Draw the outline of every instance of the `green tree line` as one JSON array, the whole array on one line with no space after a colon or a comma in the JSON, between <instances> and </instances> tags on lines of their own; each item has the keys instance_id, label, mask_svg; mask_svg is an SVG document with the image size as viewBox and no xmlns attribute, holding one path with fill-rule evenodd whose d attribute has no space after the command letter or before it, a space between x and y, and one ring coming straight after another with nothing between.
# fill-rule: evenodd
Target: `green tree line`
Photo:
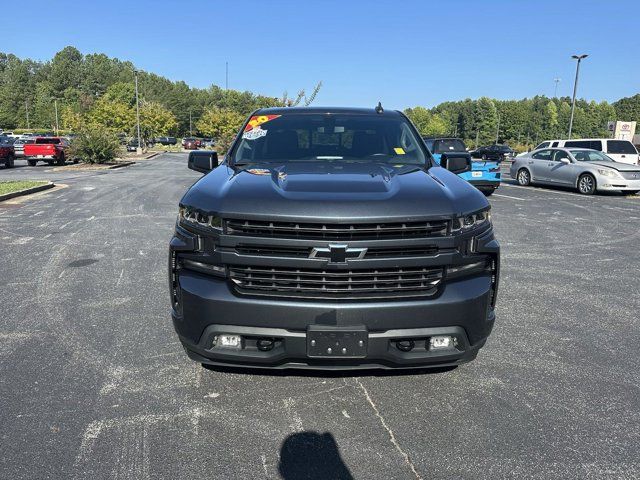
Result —
<instances>
[{"instance_id":1,"label":"green tree line","mask_svg":"<svg viewBox=\"0 0 640 480\"><path fill-rule=\"evenodd\" d=\"M0 53L0 127L6 129L52 130L55 126L55 105L57 104L59 126L68 130L78 130L87 124L98 124L118 133L134 134L135 125L134 64L101 54L83 54L70 45L57 53L50 61L42 62L29 59L21 59L12 54ZM190 125L196 135L196 125L205 112L234 112L243 117L256 108L286 104L291 104L290 100L260 95L245 91L225 90L215 85L205 89L192 88L182 81L175 82L150 72L138 71L141 124L146 136L174 134L179 135L189 134Z\"/></svg>"},{"instance_id":2,"label":"green tree line","mask_svg":"<svg viewBox=\"0 0 640 480\"><path fill-rule=\"evenodd\" d=\"M452 102L444 102L430 109L421 106L406 109L405 113L410 117L423 135L450 135L463 138L467 144L473 147L495 143L497 138L499 143L505 142L523 149L545 139L562 139L567 137L571 108L571 97L550 98L543 96L536 96L530 99L512 100L498 100L482 97L476 100L468 99ZM613 103L582 100L576 100L572 137L608 137L607 122L615 120L634 121L640 122L640 94L631 97L623 98Z\"/></svg>"}]
</instances>

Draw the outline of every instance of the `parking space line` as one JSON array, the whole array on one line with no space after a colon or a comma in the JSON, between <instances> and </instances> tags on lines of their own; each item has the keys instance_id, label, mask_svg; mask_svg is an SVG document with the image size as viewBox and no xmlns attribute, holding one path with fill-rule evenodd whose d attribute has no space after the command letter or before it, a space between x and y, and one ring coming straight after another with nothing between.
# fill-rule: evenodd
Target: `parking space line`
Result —
<instances>
[{"instance_id":1,"label":"parking space line","mask_svg":"<svg viewBox=\"0 0 640 480\"><path fill-rule=\"evenodd\" d=\"M528 199L526 199L518 197L508 196L510 195L496 194L494 192L493 196L498 197L508 198L511 199L524 201L528 201Z\"/></svg>"}]
</instances>

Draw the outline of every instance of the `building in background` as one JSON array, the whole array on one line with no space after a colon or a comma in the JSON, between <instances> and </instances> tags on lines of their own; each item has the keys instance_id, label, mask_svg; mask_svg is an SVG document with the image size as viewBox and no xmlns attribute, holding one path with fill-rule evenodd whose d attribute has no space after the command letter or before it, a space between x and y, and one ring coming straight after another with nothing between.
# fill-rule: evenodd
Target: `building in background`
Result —
<instances>
[{"instance_id":1,"label":"building in background","mask_svg":"<svg viewBox=\"0 0 640 480\"><path fill-rule=\"evenodd\" d=\"M633 141L634 139L636 128L636 122L616 121L608 121L608 130L612 138L616 139ZM635 141L632 143L636 143Z\"/></svg>"}]
</instances>

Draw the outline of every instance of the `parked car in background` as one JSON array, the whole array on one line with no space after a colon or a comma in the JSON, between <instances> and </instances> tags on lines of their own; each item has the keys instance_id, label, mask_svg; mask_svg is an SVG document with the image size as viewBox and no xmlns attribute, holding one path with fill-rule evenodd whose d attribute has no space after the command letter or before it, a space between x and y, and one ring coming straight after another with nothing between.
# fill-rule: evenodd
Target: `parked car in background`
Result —
<instances>
[{"instance_id":1,"label":"parked car in background","mask_svg":"<svg viewBox=\"0 0 640 480\"><path fill-rule=\"evenodd\" d=\"M515 156L515 152L507 145L500 145L496 144L491 146L480 147L475 150L470 152L473 158L480 158L483 160L494 160L500 162L505 160L508 158Z\"/></svg>"},{"instance_id":2,"label":"parked car in background","mask_svg":"<svg viewBox=\"0 0 640 480\"><path fill-rule=\"evenodd\" d=\"M35 139L28 137L26 139L20 138L16 139L14 143L13 142L15 157L18 158L24 157L24 145L30 143L34 143Z\"/></svg>"},{"instance_id":3,"label":"parked car in background","mask_svg":"<svg viewBox=\"0 0 640 480\"><path fill-rule=\"evenodd\" d=\"M132 138L126 145L126 150L129 152L135 152L139 146L144 148L145 142L143 139L140 146L137 138Z\"/></svg>"},{"instance_id":4,"label":"parked car in background","mask_svg":"<svg viewBox=\"0 0 640 480\"><path fill-rule=\"evenodd\" d=\"M467 158L470 165L471 169L458 175L476 187L487 196L491 195L499 187L501 180L500 166L497 162L483 161L472 161L471 155L467 151L466 147L462 139L457 138L423 137L428 149L432 154L437 163L446 168L447 158L453 156Z\"/></svg>"},{"instance_id":5,"label":"parked car in background","mask_svg":"<svg viewBox=\"0 0 640 480\"><path fill-rule=\"evenodd\" d=\"M215 145L215 141L211 138L210 137L206 137L202 139L201 143L202 147L206 148L208 147L212 147Z\"/></svg>"},{"instance_id":6,"label":"parked car in background","mask_svg":"<svg viewBox=\"0 0 640 480\"><path fill-rule=\"evenodd\" d=\"M62 137L37 137L33 143L24 144L24 154L30 166L35 166L39 160L44 160L50 165L56 163L59 165L64 165L66 160L66 152L69 146L68 140Z\"/></svg>"},{"instance_id":7,"label":"parked car in background","mask_svg":"<svg viewBox=\"0 0 640 480\"><path fill-rule=\"evenodd\" d=\"M640 192L640 167L616 161L601 152L596 150L576 148L544 148L516 158L510 168L510 175L517 180L520 185L524 186L534 183L564 186L577 188L580 193L588 195L600 191L621 191L633 194Z\"/></svg>"},{"instance_id":8,"label":"parked car in background","mask_svg":"<svg viewBox=\"0 0 640 480\"><path fill-rule=\"evenodd\" d=\"M183 139L183 147L188 150L194 150L198 149L199 145L198 143L199 143L197 139L193 137L188 137Z\"/></svg>"},{"instance_id":9,"label":"parked car in background","mask_svg":"<svg viewBox=\"0 0 640 480\"><path fill-rule=\"evenodd\" d=\"M11 142L9 137L5 136L0 136L0 164L4 164L5 168L12 168L14 165L15 156L13 142Z\"/></svg>"},{"instance_id":10,"label":"parked car in background","mask_svg":"<svg viewBox=\"0 0 640 480\"><path fill-rule=\"evenodd\" d=\"M560 140L551 140L540 143L534 150L549 148L580 148L597 150L604 153L615 161L635 165L640 165L640 156L635 146L629 140L624 140L604 138L598 139L582 139Z\"/></svg>"},{"instance_id":11,"label":"parked car in background","mask_svg":"<svg viewBox=\"0 0 640 480\"><path fill-rule=\"evenodd\" d=\"M176 145L177 141L176 137L162 136L164 137L159 137L155 139L156 143L159 143L163 145Z\"/></svg>"}]
</instances>

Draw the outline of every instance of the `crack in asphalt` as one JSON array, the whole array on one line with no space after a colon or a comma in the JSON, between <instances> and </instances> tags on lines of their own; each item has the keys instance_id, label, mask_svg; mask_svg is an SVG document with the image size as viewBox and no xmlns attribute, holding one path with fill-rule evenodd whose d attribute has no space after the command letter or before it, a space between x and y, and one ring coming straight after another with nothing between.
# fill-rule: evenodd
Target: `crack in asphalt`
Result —
<instances>
[{"instance_id":1,"label":"crack in asphalt","mask_svg":"<svg viewBox=\"0 0 640 480\"><path fill-rule=\"evenodd\" d=\"M355 382L362 391L367 401L373 410L376 416L380 421L381 424L388 434L391 442L395 449L399 452L417 480L423 480L423 478L417 470L406 451L402 448L398 442L392 429L388 425L385 419L377 407L366 388L362 383L359 378L355 378Z\"/></svg>"}]
</instances>

